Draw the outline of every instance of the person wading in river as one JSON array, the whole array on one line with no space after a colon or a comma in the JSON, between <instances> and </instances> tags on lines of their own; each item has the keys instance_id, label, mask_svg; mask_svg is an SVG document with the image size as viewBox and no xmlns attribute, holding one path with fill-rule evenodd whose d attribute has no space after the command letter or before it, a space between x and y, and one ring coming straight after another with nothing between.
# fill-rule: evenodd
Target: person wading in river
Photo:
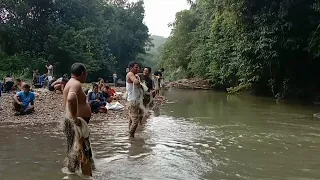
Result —
<instances>
[{"instance_id":1,"label":"person wading in river","mask_svg":"<svg viewBox=\"0 0 320 180\"><path fill-rule=\"evenodd\" d=\"M164 68L161 68L161 70L154 72L155 88L156 95L160 95L160 91L162 88L163 76Z\"/></svg>"},{"instance_id":2,"label":"person wading in river","mask_svg":"<svg viewBox=\"0 0 320 180\"><path fill-rule=\"evenodd\" d=\"M91 117L91 110L90 106L86 101L86 96L82 88L81 83L85 82L87 77L87 73L86 69L84 65L80 63L76 63L71 66L71 78L66 85L63 91L63 102L65 107L65 111L64 132L67 138L67 167L70 172L74 172L78 169L81 163L82 174L92 176L92 170L94 166L89 138L89 132L87 124Z\"/></svg>"},{"instance_id":3,"label":"person wading in river","mask_svg":"<svg viewBox=\"0 0 320 180\"><path fill-rule=\"evenodd\" d=\"M148 92L146 93L145 93L143 101L144 106L147 108L147 106L152 107L152 102L150 102L151 96L154 97L155 95L155 91L153 85L153 81L150 76L151 74L151 68L149 67L145 67L143 73L143 75L141 77L141 81L145 83L148 88Z\"/></svg>"},{"instance_id":4,"label":"person wading in river","mask_svg":"<svg viewBox=\"0 0 320 180\"><path fill-rule=\"evenodd\" d=\"M142 109L139 107L140 103L139 99L141 94L139 88L141 88L141 86L139 78L137 74L140 70L140 65L134 61L129 63L129 71L126 76L126 85L127 95L129 119L129 134L130 138L134 138L134 135L141 118L142 118Z\"/></svg>"}]
</instances>

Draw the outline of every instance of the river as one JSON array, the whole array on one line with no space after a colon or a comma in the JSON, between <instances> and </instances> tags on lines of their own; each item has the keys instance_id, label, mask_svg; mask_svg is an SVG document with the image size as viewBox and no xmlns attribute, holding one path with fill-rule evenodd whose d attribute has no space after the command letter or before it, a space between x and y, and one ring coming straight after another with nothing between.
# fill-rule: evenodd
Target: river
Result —
<instances>
[{"instance_id":1,"label":"river","mask_svg":"<svg viewBox=\"0 0 320 180\"><path fill-rule=\"evenodd\" d=\"M100 121L92 122L91 128L92 134L92 143L97 169L94 173L94 179L113 179L117 180L130 179L179 179L183 180L204 179L220 179L235 180L239 179L262 180L320 179L320 121L312 118L312 114L317 112L317 107L294 104L277 104L272 99L248 96L229 96L224 93L208 91L194 91L172 90L164 93L170 102L160 108L160 116L151 118L145 126L140 128L136 135L136 139L132 141L128 140L127 133L127 126L125 122ZM62 169L65 156L64 137L57 124L51 124L20 127L12 124L0 124L0 175L2 180L82 179L78 176L64 174Z\"/></svg>"}]
</instances>

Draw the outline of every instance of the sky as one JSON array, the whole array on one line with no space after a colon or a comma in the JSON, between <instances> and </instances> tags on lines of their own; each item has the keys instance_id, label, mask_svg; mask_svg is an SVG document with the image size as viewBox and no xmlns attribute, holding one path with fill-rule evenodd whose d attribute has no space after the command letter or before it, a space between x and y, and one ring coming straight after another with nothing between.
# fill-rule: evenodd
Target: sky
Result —
<instances>
[{"instance_id":1,"label":"sky","mask_svg":"<svg viewBox=\"0 0 320 180\"><path fill-rule=\"evenodd\" d=\"M185 9L189 9L189 4L188 6L187 0L144 0L145 10L145 18L144 22L148 27L149 29L149 33L153 35L157 35L167 37L170 35L171 29L168 25L169 23L173 22L175 18L175 14L180 11ZM136 2L138 0L129 0L132 2Z\"/></svg>"}]
</instances>

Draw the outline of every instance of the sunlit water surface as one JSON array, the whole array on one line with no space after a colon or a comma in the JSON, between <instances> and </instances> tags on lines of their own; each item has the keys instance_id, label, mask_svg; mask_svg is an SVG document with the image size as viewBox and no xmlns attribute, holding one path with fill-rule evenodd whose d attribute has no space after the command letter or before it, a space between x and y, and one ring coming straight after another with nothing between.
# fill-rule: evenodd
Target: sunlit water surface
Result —
<instances>
[{"instance_id":1,"label":"sunlit water surface","mask_svg":"<svg viewBox=\"0 0 320 180\"><path fill-rule=\"evenodd\" d=\"M229 180L238 179L273 179L277 180L286 179L301 179L305 180L320 179L320 122L312 118L312 114L317 112L317 107L297 105L276 104L273 100L269 99L247 96L228 96L227 94L207 91L190 91L172 90L165 94L170 101L160 109L160 116L149 119L145 126L139 128L135 140L129 141L127 132L128 126L126 122L120 121L93 121L91 125L93 150L97 169L94 173L94 179L179 179L183 180L202 179L225 179ZM68 175L63 173L62 169L65 156L65 140L58 124L53 123L48 125L20 127L7 124L0 124L0 174L2 180L29 180L82 179L77 175Z\"/></svg>"}]
</instances>

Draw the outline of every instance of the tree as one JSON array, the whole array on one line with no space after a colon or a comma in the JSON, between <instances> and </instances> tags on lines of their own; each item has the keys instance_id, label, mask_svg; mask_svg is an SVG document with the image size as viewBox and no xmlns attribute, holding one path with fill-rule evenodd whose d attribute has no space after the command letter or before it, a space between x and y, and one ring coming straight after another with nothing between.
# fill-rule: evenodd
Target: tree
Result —
<instances>
[{"instance_id":1,"label":"tree","mask_svg":"<svg viewBox=\"0 0 320 180\"><path fill-rule=\"evenodd\" d=\"M311 97L315 96L320 82L316 77L320 75L318 70L319 64L319 30L320 18L318 1L313 0L275 1L231 0L227 1L217 0L198 0L193 2L191 8L177 13L171 35L165 44L162 52L160 65L173 70L181 67L185 73L182 77L198 77L209 78L216 87L226 89L230 92L250 91L254 93L272 95L279 97L306 97L307 93Z\"/></svg>"},{"instance_id":2,"label":"tree","mask_svg":"<svg viewBox=\"0 0 320 180\"><path fill-rule=\"evenodd\" d=\"M44 65L47 61L51 61L55 66L55 72L59 75L69 72L69 66L75 62L81 62L86 64L90 73L89 80L94 80L99 77L110 77L116 69L125 72L125 68L129 61L135 60L138 54L145 54L144 48L149 41L148 28L143 24L144 14L143 0L136 3L131 3L122 0L116 1L93 0L89 1L81 0L69 0L71 1L58 0L38 1L25 0L17 2L12 0L3 0L0 5L0 15L1 19L0 32L0 63L4 64L0 69L0 74L26 72L30 75L33 69L45 70Z\"/></svg>"}]
</instances>

